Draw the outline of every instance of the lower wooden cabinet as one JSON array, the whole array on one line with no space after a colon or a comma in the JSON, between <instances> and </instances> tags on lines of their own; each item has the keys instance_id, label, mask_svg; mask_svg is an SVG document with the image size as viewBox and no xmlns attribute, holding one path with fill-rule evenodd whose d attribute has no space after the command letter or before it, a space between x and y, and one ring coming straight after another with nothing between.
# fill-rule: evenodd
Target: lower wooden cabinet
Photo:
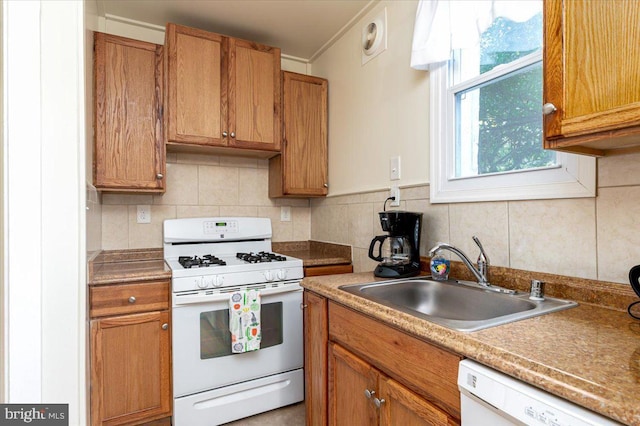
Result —
<instances>
[{"instance_id":1,"label":"lower wooden cabinet","mask_svg":"<svg viewBox=\"0 0 640 426\"><path fill-rule=\"evenodd\" d=\"M452 424L449 417L446 413L378 370L366 362L335 343L331 343L329 358L329 425L355 426L362 425L386 425L445 426Z\"/></svg>"},{"instance_id":2,"label":"lower wooden cabinet","mask_svg":"<svg viewBox=\"0 0 640 426\"><path fill-rule=\"evenodd\" d=\"M307 425L322 426L327 425L327 354L328 334L327 311L327 299L309 291L305 291L303 296L304 314L304 333L305 353L304 360L305 382L305 402Z\"/></svg>"},{"instance_id":3,"label":"lower wooden cabinet","mask_svg":"<svg viewBox=\"0 0 640 426\"><path fill-rule=\"evenodd\" d=\"M122 305L122 310L130 310L140 301L139 310L142 311L158 304L144 302L157 298L158 288L163 288L167 291L163 310L115 315L92 318L90 325L91 351L91 425L121 425L140 424L170 416L172 409L171 380L171 344L168 282L156 282L143 286L132 284L101 286L90 289L92 315L98 315L105 310L100 309L100 305ZM104 297L110 293L113 297Z\"/></svg>"}]
</instances>

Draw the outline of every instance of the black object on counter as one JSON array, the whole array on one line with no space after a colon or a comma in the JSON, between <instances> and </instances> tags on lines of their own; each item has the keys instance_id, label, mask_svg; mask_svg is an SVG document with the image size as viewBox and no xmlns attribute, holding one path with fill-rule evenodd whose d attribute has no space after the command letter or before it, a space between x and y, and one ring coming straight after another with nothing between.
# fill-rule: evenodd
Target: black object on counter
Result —
<instances>
[{"instance_id":1,"label":"black object on counter","mask_svg":"<svg viewBox=\"0 0 640 426\"><path fill-rule=\"evenodd\" d=\"M632 267L629 273L629 279L631 286L639 298L640 296L640 265L635 265L637 266ZM640 317L632 313L632 308L636 305L640 304L640 300L629 304L628 311L629 315L636 319L640 319Z\"/></svg>"}]
</instances>

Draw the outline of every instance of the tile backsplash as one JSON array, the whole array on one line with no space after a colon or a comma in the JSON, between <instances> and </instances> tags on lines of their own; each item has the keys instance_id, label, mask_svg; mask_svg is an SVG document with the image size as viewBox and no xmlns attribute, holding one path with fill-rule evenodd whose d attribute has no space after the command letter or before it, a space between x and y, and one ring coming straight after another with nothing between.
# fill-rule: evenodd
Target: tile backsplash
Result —
<instances>
[{"instance_id":1,"label":"tile backsplash","mask_svg":"<svg viewBox=\"0 0 640 426\"><path fill-rule=\"evenodd\" d=\"M429 248L441 241L450 243L461 249L474 261L479 252L471 238L474 234L479 237L493 265L590 279L628 284L628 270L640 262L640 174L640 154L598 158L598 196L593 198L444 204L430 204L428 185L401 189L401 209L424 213L420 253L425 256ZM377 212L382 211L387 190L311 200L311 235L313 239L353 245L354 272L371 271L376 263L368 258L368 247L373 236L382 234Z\"/></svg>"},{"instance_id":2,"label":"tile backsplash","mask_svg":"<svg viewBox=\"0 0 640 426\"><path fill-rule=\"evenodd\" d=\"M310 212L309 201L305 199L269 199L268 194L268 160L245 157L216 156L200 154L167 153L167 191L161 195L136 195L103 193L102 198L102 218L101 229L103 250L162 247L162 224L165 219L210 216L258 216L271 218L274 241L308 240L310 236ZM137 205L151 205L151 224L138 224L136 220ZM291 206L291 221L284 222L280 221L281 206Z\"/></svg>"}]
</instances>

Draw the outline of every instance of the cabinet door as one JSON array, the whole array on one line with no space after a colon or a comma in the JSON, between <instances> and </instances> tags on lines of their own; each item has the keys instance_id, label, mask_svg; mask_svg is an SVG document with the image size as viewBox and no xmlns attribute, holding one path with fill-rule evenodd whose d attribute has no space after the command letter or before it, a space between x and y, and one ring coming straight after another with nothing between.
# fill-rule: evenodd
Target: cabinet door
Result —
<instances>
[{"instance_id":1,"label":"cabinet door","mask_svg":"<svg viewBox=\"0 0 640 426\"><path fill-rule=\"evenodd\" d=\"M170 352L169 311L163 311L112 317L91 321L91 381L91 417L92 425L116 425L165 417L171 414L172 398L170 386Z\"/></svg>"},{"instance_id":2,"label":"cabinet door","mask_svg":"<svg viewBox=\"0 0 640 426\"><path fill-rule=\"evenodd\" d=\"M327 425L327 356L328 334L327 299L305 290L304 295L304 329L305 351L305 400L307 425L322 426Z\"/></svg>"},{"instance_id":3,"label":"cabinet door","mask_svg":"<svg viewBox=\"0 0 640 426\"><path fill-rule=\"evenodd\" d=\"M95 54L94 58L95 88L95 115L94 186L101 190L130 190L134 192L164 192L165 150L163 136L162 112L163 86L162 46L95 32Z\"/></svg>"},{"instance_id":4,"label":"cabinet door","mask_svg":"<svg viewBox=\"0 0 640 426\"><path fill-rule=\"evenodd\" d=\"M445 426L449 425L449 416L441 410L428 402L397 382L385 376L380 376L379 383L380 397L385 401L382 405L380 415L380 426L410 425L421 426Z\"/></svg>"},{"instance_id":5,"label":"cabinet door","mask_svg":"<svg viewBox=\"0 0 640 426\"><path fill-rule=\"evenodd\" d=\"M227 146L227 138L222 135L228 131L226 106L227 86L226 38L213 33L168 23L166 28L167 70L167 113L168 143L175 143L216 146Z\"/></svg>"},{"instance_id":6,"label":"cabinet door","mask_svg":"<svg viewBox=\"0 0 640 426\"><path fill-rule=\"evenodd\" d=\"M640 60L640 3L635 0L607 1L575 0L546 0L545 7L544 102L553 104L558 110L545 116L545 147L601 155L609 148L617 148L630 144L629 138L640 133ZM574 138L567 141L561 138Z\"/></svg>"},{"instance_id":7,"label":"cabinet door","mask_svg":"<svg viewBox=\"0 0 640 426\"><path fill-rule=\"evenodd\" d=\"M229 136L229 145L241 148L276 151L280 150L281 119L280 112L281 95L280 70L280 49L246 41L230 38L229 43L228 104Z\"/></svg>"},{"instance_id":8,"label":"cabinet door","mask_svg":"<svg viewBox=\"0 0 640 426\"><path fill-rule=\"evenodd\" d=\"M370 399L365 395L365 391L373 392L377 391L377 372L370 365L336 344L331 343L329 349L329 425L355 426L362 425L378 425L378 412L373 402L373 398L377 396L375 392Z\"/></svg>"},{"instance_id":9,"label":"cabinet door","mask_svg":"<svg viewBox=\"0 0 640 426\"><path fill-rule=\"evenodd\" d=\"M325 196L327 192L328 175L327 171L328 152L327 145L327 115L328 85L325 79L288 72L283 72L283 146L281 159L282 189L282 195L309 196Z\"/></svg>"}]
</instances>

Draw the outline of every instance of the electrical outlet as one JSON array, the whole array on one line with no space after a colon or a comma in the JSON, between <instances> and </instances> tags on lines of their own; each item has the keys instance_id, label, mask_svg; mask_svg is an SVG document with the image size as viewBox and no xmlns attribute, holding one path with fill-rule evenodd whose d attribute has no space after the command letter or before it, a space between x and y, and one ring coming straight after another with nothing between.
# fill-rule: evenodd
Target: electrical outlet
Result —
<instances>
[{"instance_id":1,"label":"electrical outlet","mask_svg":"<svg viewBox=\"0 0 640 426\"><path fill-rule=\"evenodd\" d=\"M398 207L400 204L400 191L398 185L392 185L390 189L389 197L395 197L395 199L390 201L390 206L394 207Z\"/></svg>"},{"instance_id":2,"label":"electrical outlet","mask_svg":"<svg viewBox=\"0 0 640 426\"><path fill-rule=\"evenodd\" d=\"M151 216L150 205L138 205L137 208L137 223L151 223Z\"/></svg>"},{"instance_id":3,"label":"electrical outlet","mask_svg":"<svg viewBox=\"0 0 640 426\"><path fill-rule=\"evenodd\" d=\"M289 206L282 206L281 209L281 219L280 217L281 222L287 222L291 221L291 207Z\"/></svg>"}]
</instances>

